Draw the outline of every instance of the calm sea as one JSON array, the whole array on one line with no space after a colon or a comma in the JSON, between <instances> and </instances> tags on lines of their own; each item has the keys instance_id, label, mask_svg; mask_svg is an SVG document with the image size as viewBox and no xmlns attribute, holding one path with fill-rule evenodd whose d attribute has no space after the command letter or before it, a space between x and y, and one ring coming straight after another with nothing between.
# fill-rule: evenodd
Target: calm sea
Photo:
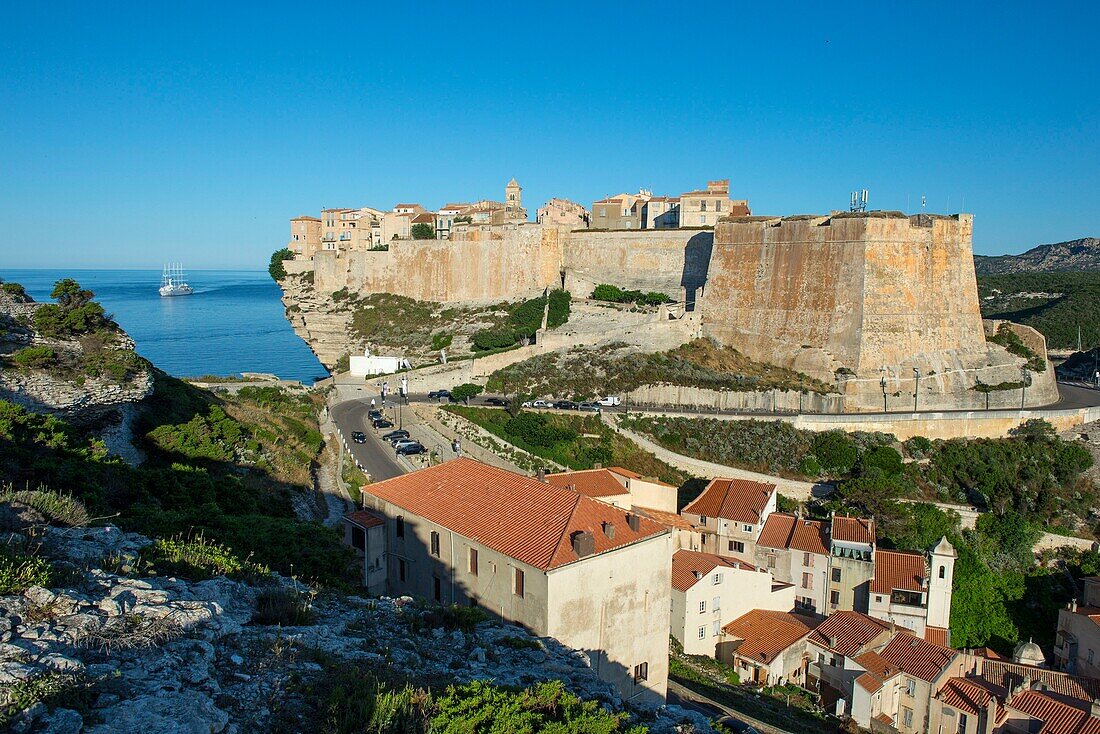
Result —
<instances>
[{"instance_id":1,"label":"calm sea","mask_svg":"<svg viewBox=\"0 0 1100 734\"><path fill-rule=\"evenodd\" d=\"M21 283L37 301L48 301L55 280L70 276L95 293L96 298L135 341L140 354L174 376L233 375L243 371L271 373L308 384L329 374L303 341L297 337L285 318L279 290L266 271L187 271L187 282L195 289L192 296L165 298L159 297L160 271L128 270L34 270L0 269L0 279Z\"/></svg>"}]
</instances>

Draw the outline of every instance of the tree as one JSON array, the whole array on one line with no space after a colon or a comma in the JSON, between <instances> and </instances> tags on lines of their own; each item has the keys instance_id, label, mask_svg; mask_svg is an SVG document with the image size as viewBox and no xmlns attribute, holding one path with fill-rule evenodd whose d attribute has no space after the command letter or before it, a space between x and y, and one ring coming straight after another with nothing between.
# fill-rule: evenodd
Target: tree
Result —
<instances>
[{"instance_id":1,"label":"tree","mask_svg":"<svg viewBox=\"0 0 1100 734\"><path fill-rule=\"evenodd\" d=\"M888 475L900 474L904 469L901 455L891 446L880 445L865 451L860 460L861 471L865 472L873 468L881 470Z\"/></svg>"},{"instance_id":2,"label":"tree","mask_svg":"<svg viewBox=\"0 0 1100 734\"><path fill-rule=\"evenodd\" d=\"M454 400L461 401L468 404L470 398L479 394L483 391L483 387L479 385L470 383L465 383L457 386L451 390L451 395Z\"/></svg>"},{"instance_id":3,"label":"tree","mask_svg":"<svg viewBox=\"0 0 1100 734\"><path fill-rule=\"evenodd\" d=\"M810 449L824 469L839 473L846 473L855 465L858 455L857 446L850 436L841 431L829 431L815 435Z\"/></svg>"},{"instance_id":4,"label":"tree","mask_svg":"<svg viewBox=\"0 0 1100 734\"><path fill-rule=\"evenodd\" d=\"M50 297L55 299L62 308L68 310L78 308L91 301L94 295L92 291L83 289L74 279L67 278L56 281Z\"/></svg>"},{"instance_id":5,"label":"tree","mask_svg":"<svg viewBox=\"0 0 1100 734\"><path fill-rule=\"evenodd\" d=\"M502 348L511 346L516 343L517 339L515 331L509 327L501 327L497 328L481 329L473 335L473 340L475 348L479 350L485 350Z\"/></svg>"},{"instance_id":6,"label":"tree","mask_svg":"<svg viewBox=\"0 0 1100 734\"><path fill-rule=\"evenodd\" d=\"M275 281L283 280L287 274L283 266L283 261L294 259L294 253L288 248L284 248L274 252L271 256L269 263L269 273Z\"/></svg>"},{"instance_id":7,"label":"tree","mask_svg":"<svg viewBox=\"0 0 1100 734\"><path fill-rule=\"evenodd\" d=\"M424 222L414 224L411 230L411 235L413 239L421 240L434 239L435 237L435 230L432 225Z\"/></svg>"},{"instance_id":8,"label":"tree","mask_svg":"<svg viewBox=\"0 0 1100 734\"><path fill-rule=\"evenodd\" d=\"M613 285L605 284L599 284L594 289L590 297L591 299L596 300L620 303L623 299L623 290Z\"/></svg>"}]
</instances>

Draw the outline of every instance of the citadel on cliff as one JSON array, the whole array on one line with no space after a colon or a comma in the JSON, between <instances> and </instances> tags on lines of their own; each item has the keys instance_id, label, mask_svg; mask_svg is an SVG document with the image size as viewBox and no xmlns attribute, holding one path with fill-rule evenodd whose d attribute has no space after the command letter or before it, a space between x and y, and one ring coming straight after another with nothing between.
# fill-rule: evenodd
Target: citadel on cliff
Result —
<instances>
[{"instance_id":1,"label":"citadel on cliff","mask_svg":"<svg viewBox=\"0 0 1100 734\"><path fill-rule=\"evenodd\" d=\"M291 275L311 272L313 292L391 293L422 301L459 305L489 304L534 297L554 287L569 290L574 300L586 298L599 283L669 295L676 303L662 308L661 318L684 339L705 336L759 361L793 369L835 386L843 411L868 412L889 408L952 409L1049 405L1058 399L1053 370L1034 367L1047 364L1044 338L1032 329L1014 324L1004 326L1037 357L1031 361L987 339L1002 325L981 319L972 254L973 215L904 214L896 211L834 212L828 215L753 216L747 200L730 199L728 180L710 181L705 189L674 197L624 193L592 202L590 209L563 199L551 199L530 222L515 179L505 187L505 201L448 204L434 213L417 204L398 203L389 212L371 208L322 210L320 218L301 216L291 220L290 248L296 258L285 267ZM296 329L329 365L311 334L310 311L300 309L290 318ZM413 239L416 225L430 226L431 238Z\"/></svg>"}]
</instances>

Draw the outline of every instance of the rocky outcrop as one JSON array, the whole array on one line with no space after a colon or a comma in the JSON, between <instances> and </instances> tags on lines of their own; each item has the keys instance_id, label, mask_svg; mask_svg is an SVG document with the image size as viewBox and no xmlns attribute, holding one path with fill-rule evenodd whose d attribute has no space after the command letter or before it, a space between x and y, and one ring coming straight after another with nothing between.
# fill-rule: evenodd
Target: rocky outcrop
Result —
<instances>
[{"instance_id":1,"label":"rocky outcrop","mask_svg":"<svg viewBox=\"0 0 1100 734\"><path fill-rule=\"evenodd\" d=\"M1038 246L1018 255L986 256L974 256L975 268L978 274L998 274L1067 271L1100 270L1100 238L1087 237L1069 241Z\"/></svg>"},{"instance_id":2,"label":"rocky outcrop","mask_svg":"<svg viewBox=\"0 0 1100 734\"><path fill-rule=\"evenodd\" d=\"M332 370L340 359L352 351L353 345L349 343L349 331L352 319L352 313L332 299L330 294L321 292L314 288L311 277L312 271L300 275L292 274L279 281L287 318L295 332L311 349L326 368Z\"/></svg>"},{"instance_id":3,"label":"rocky outcrop","mask_svg":"<svg viewBox=\"0 0 1100 734\"><path fill-rule=\"evenodd\" d=\"M34 411L57 414L77 424L126 425L125 409L147 397L153 390L153 374L148 364L135 354L134 340L120 330L82 338L46 338L33 328L34 313L42 304L0 290L0 364L7 361L0 373L0 399L8 400ZM19 366L11 362L12 355L27 347L46 347L55 355L54 364L40 368ZM126 369L121 379L109 370L87 369L92 353L99 359L105 355L110 361L125 363ZM122 436L115 447L125 452L126 437Z\"/></svg>"},{"instance_id":4,"label":"rocky outcrop","mask_svg":"<svg viewBox=\"0 0 1100 734\"><path fill-rule=\"evenodd\" d=\"M400 672L414 680L453 681L492 680L501 685L524 686L540 680L562 680L572 692L619 711L624 706L613 687L597 678L586 655L566 648L551 638L534 638L521 628L483 621L469 632L441 627L439 608L412 600L322 594L312 599L313 624L277 628L253 623L255 600L262 588L220 577L195 583L168 577L133 578L96 568L104 558L123 559L137 553L150 540L109 527L44 530L43 552L72 568L67 584L57 588L31 587L20 595L0 597L0 712L8 702L3 697L38 680L53 679L82 693L28 706L15 716L12 728L18 732L70 732L134 734L157 732L266 732L277 717L286 730L293 730L303 698L325 671L319 660ZM703 716L672 707L639 713L654 734L677 731L681 722L692 721L700 732L711 731ZM287 579L272 577L264 583L312 596L312 592ZM86 707L66 707L65 700L87 700Z\"/></svg>"}]
</instances>

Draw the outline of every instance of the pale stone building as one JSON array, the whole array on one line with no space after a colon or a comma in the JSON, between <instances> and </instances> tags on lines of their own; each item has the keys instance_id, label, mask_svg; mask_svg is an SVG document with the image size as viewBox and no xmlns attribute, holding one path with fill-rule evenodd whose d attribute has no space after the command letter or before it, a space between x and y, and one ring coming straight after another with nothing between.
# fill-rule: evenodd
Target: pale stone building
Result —
<instances>
[{"instance_id":1,"label":"pale stone building","mask_svg":"<svg viewBox=\"0 0 1100 734\"><path fill-rule=\"evenodd\" d=\"M1076 599L1059 611L1054 651L1054 667L1068 673L1100 679L1100 576L1083 578L1083 595L1080 605Z\"/></svg>"},{"instance_id":2,"label":"pale stone building","mask_svg":"<svg viewBox=\"0 0 1100 734\"><path fill-rule=\"evenodd\" d=\"M287 247L294 253L295 259L304 260L310 260L317 251L321 249L321 219L305 215L301 215L290 220L290 238Z\"/></svg>"},{"instance_id":3,"label":"pale stone building","mask_svg":"<svg viewBox=\"0 0 1100 734\"><path fill-rule=\"evenodd\" d=\"M953 570L956 554L950 543L944 537L930 554L875 549L874 558L874 576L870 585L869 615L909 629L916 635L949 645L949 629L952 592Z\"/></svg>"},{"instance_id":4,"label":"pale stone building","mask_svg":"<svg viewBox=\"0 0 1100 734\"><path fill-rule=\"evenodd\" d=\"M775 485L740 479L717 478L712 480L698 497L683 508L680 514L699 530L702 550L722 556L752 562L755 557L758 538L769 516L775 511L777 499Z\"/></svg>"},{"instance_id":5,"label":"pale stone building","mask_svg":"<svg viewBox=\"0 0 1100 734\"><path fill-rule=\"evenodd\" d=\"M447 203L437 212L437 230L439 239L449 239L451 230L455 223L455 219L460 216L462 211L471 205L467 203Z\"/></svg>"},{"instance_id":6,"label":"pale stone building","mask_svg":"<svg viewBox=\"0 0 1100 734\"><path fill-rule=\"evenodd\" d=\"M682 644L685 654L715 656L723 626L754 609L788 612L793 608L794 590L790 584L775 582L770 574L747 563L707 553L678 550L672 558L672 634Z\"/></svg>"},{"instance_id":7,"label":"pale stone building","mask_svg":"<svg viewBox=\"0 0 1100 734\"><path fill-rule=\"evenodd\" d=\"M536 221L541 224L551 224L568 226L575 229L585 228L589 227L589 212L581 205L562 198L552 198L537 210Z\"/></svg>"},{"instance_id":8,"label":"pale stone building","mask_svg":"<svg viewBox=\"0 0 1100 734\"><path fill-rule=\"evenodd\" d=\"M713 227L720 217L746 215L751 213L746 200L732 200L729 196L729 179L708 181L706 189L681 193L679 211L679 227Z\"/></svg>"},{"instance_id":9,"label":"pale stone building","mask_svg":"<svg viewBox=\"0 0 1100 734\"><path fill-rule=\"evenodd\" d=\"M671 552L669 531L649 519L574 492L461 457L436 466L363 487L364 503L385 519L388 593L418 596L445 604L478 605L506 622L522 625L537 635L553 637L566 645L586 652L597 675L616 686L625 699L663 703L667 684L670 605Z\"/></svg>"},{"instance_id":10,"label":"pale stone building","mask_svg":"<svg viewBox=\"0 0 1100 734\"><path fill-rule=\"evenodd\" d=\"M641 224L638 210L635 205L639 198L646 196L646 192L642 191L638 195L623 193L612 196L593 202L590 212L590 228L597 229L619 230L624 229L641 229Z\"/></svg>"},{"instance_id":11,"label":"pale stone building","mask_svg":"<svg viewBox=\"0 0 1100 734\"><path fill-rule=\"evenodd\" d=\"M546 475L546 481L555 486L568 488L590 497L627 509L635 508L656 510L660 512L675 513L677 503L677 487L651 477L646 477L621 467L612 467L586 470L569 470L559 473Z\"/></svg>"},{"instance_id":12,"label":"pale stone building","mask_svg":"<svg viewBox=\"0 0 1100 734\"><path fill-rule=\"evenodd\" d=\"M386 591L385 539L384 518L377 514L363 509L346 514L343 518L344 543L354 549L363 566L363 585L371 596L383 595Z\"/></svg>"},{"instance_id":13,"label":"pale stone building","mask_svg":"<svg viewBox=\"0 0 1100 734\"><path fill-rule=\"evenodd\" d=\"M753 562L770 570L777 579L791 583L796 587L795 604L797 609L808 612L824 614L827 607L827 598L830 558L828 528L825 522L798 517L785 513L771 513L767 519L757 541Z\"/></svg>"},{"instance_id":14,"label":"pale stone building","mask_svg":"<svg viewBox=\"0 0 1100 734\"><path fill-rule=\"evenodd\" d=\"M817 624L816 620L789 613L756 609L745 614L724 626L718 642L717 659L734 667L743 683L748 682L764 685L802 684L805 665L805 638Z\"/></svg>"}]
</instances>

